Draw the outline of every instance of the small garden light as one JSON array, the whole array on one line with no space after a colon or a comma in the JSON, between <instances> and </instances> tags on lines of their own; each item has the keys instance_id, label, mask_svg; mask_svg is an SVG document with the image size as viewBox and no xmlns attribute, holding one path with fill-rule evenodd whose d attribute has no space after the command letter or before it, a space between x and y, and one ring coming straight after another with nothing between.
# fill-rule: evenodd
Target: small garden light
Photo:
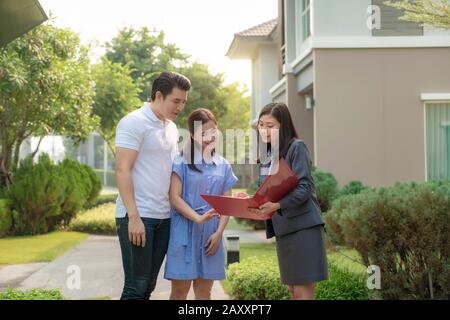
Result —
<instances>
[{"instance_id":1,"label":"small garden light","mask_svg":"<svg viewBox=\"0 0 450 320\"><path fill-rule=\"evenodd\" d=\"M239 236L235 235L230 235L226 237L227 239L227 266L230 264L234 263L239 262Z\"/></svg>"}]
</instances>

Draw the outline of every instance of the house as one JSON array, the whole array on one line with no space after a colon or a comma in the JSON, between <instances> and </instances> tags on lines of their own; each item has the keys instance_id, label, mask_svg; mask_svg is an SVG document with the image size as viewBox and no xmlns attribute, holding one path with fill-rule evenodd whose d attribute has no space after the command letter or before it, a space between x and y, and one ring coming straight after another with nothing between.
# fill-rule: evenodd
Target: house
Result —
<instances>
[{"instance_id":1,"label":"house","mask_svg":"<svg viewBox=\"0 0 450 320\"><path fill-rule=\"evenodd\" d=\"M278 0L279 13L275 24L271 22L272 29L269 35L247 37L236 34L228 52L230 59L251 59L253 63L254 101L252 105L253 119L268 100L286 102L292 113L297 130L310 150L314 164L321 170L333 173L341 186L352 180L359 180L370 186L384 186L399 182L450 179L450 30L438 30L399 20L401 12L384 4L382 0ZM278 79L269 87L260 77L272 79L275 69ZM272 58L260 63L270 49ZM258 26L249 30L262 29Z\"/></svg>"},{"instance_id":2,"label":"house","mask_svg":"<svg viewBox=\"0 0 450 320\"><path fill-rule=\"evenodd\" d=\"M75 145L68 140L64 144L66 151L66 156L81 163L89 165L96 172L102 183L103 188L111 188L113 189L117 187L115 173L115 160L113 155L107 146L107 144L103 138L96 132L92 132L86 140L78 145Z\"/></svg>"},{"instance_id":3,"label":"house","mask_svg":"<svg viewBox=\"0 0 450 320\"><path fill-rule=\"evenodd\" d=\"M227 53L227 56L233 59L252 60L252 77L251 100L251 120L253 128L256 124L259 112L264 105L272 101L272 97L270 93L270 89L274 83L278 82L279 74L277 61L278 57L277 36L280 34L276 32L277 24L277 19L273 19L256 26L235 34L233 40Z\"/></svg>"}]
</instances>

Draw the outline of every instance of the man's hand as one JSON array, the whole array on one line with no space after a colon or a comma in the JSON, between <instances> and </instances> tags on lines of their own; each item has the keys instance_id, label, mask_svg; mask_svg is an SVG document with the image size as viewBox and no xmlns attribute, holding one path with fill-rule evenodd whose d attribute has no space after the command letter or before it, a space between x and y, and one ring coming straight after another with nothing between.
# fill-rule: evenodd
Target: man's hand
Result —
<instances>
[{"instance_id":1,"label":"man's hand","mask_svg":"<svg viewBox=\"0 0 450 320\"><path fill-rule=\"evenodd\" d=\"M206 256L210 256L214 255L217 251L219 247L220 241L222 237L222 234L218 232L215 232L209 237L205 244L205 252Z\"/></svg>"},{"instance_id":2,"label":"man's hand","mask_svg":"<svg viewBox=\"0 0 450 320\"><path fill-rule=\"evenodd\" d=\"M143 222L139 215L134 215L136 216L129 217L128 228L129 239L132 244L136 246L140 246L145 247L146 241L145 227Z\"/></svg>"},{"instance_id":3,"label":"man's hand","mask_svg":"<svg viewBox=\"0 0 450 320\"><path fill-rule=\"evenodd\" d=\"M249 208L249 212L250 211L254 213L262 215L266 215L276 211L280 209L280 204L278 203L266 202L257 209L253 208Z\"/></svg>"}]
</instances>

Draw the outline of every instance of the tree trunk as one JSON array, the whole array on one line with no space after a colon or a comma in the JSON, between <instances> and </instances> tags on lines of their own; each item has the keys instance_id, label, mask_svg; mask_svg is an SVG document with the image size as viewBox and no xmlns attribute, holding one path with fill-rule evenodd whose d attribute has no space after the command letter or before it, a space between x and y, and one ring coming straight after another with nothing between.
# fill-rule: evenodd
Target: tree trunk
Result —
<instances>
[{"instance_id":1,"label":"tree trunk","mask_svg":"<svg viewBox=\"0 0 450 320\"><path fill-rule=\"evenodd\" d=\"M9 143L8 134L6 126L2 125L1 138L1 142L0 165L0 188L9 186L12 182L12 179L10 169L10 165L12 153L12 144Z\"/></svg>"},{"instance_id":2,"label":"tree trunk","mask_svg":"<svg viewBox=\"0 0 450 320\"><path fill-rule=\"evenodd\" d=\"M15 144L13 153L14 151L13 163L12 163L14 168L16 168L18 165L20 154L20 147L24 139L18 139Z\"/></svg>"},{"instance_id":3,"label":"tree trunk","mask_svg":"<svg viewBox=\"0 0 450 320\"><path fill-rule=\"evenodd\" d=\"M10 147L7 145L3 144L2 147L2 153L0 156L0 188L3 187L7 187L12 183L12 179L10 169L10 159L12 151Z\"/></svg>"},{"instance_id":4,"label":"tree trunk","mask_svg":"<svg viewBox=\"0 0 450 320\"><path fill-rule=\"evenodd\" d=\"M42 137L44 136L40 137L36 148L31 154L32 159L34 159L34 158L38 151L41 143L44 137Z\"/></svg>"}]
</instances>

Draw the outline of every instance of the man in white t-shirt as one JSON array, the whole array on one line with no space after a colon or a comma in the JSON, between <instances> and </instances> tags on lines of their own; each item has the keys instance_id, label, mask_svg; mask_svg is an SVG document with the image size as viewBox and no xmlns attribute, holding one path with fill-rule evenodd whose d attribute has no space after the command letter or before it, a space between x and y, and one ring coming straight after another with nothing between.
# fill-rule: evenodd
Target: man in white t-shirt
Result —
<instances>
[{"instance_id":1,"label":"man in white t-shirt","mask_svg":"<svg viewBox=\"0 0 450 320\"><path fill-rule=\"evenodd\" d=\"M172 72L163 72L153 82L152 89L151 102L132 112L121 119L116 130L116 175L119 194L116 204L116 222L121 249L125 280L121 299L144 299L148 300L155 287L158 274L166 253L168 245L170 228L170 207L168 195L173 161L177 151L178 131L173 121L184 108L191 85L189 79L182 75Z\"/></svg>"}]
</instances>

